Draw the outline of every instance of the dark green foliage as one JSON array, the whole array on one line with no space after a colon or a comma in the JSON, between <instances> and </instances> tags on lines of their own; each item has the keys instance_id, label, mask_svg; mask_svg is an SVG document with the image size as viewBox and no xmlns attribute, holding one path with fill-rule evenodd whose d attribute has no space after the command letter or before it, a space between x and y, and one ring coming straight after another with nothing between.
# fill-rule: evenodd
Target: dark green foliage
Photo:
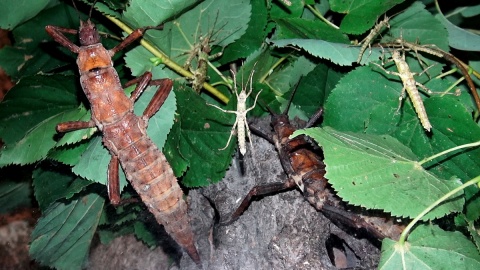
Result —
<instances>
[{"instance_id":1,"label":"dark green foliage","mask_svg":"<svg viewBox=\"0 0 480 270\"><path fill-rule=\"evenodd\" d=\"M190 88L191 82L137 43L115 56L115 66L124 82L149 70L158 78L175 78L175 87L161 109L149 122L148 134L166 156L180 182L187 187L201 187L222 181L236 147L236 139L223 151L236 117L206 105L210 103L235 111L236 105L229 64L236 63L239 89L253 69L254 97L261 89L260 104L248 116L265 116L264 104L279 112L283 111L295 85L300 81L289 111L290 116L306 120L323 105L324 113L322 127L305 131L323 146L328 179L340 197L349 203L389 212L393 215L412 219L432 202L454 188L480 175L480 151L478 147L458 150L426 163L422 160L442 151L480 140L480 128L474 116L478 115L469 93L463 85L458 86L462 91L460 96L421 95L433 128L430 134L423 129L408 97L399 105L398 99L403 86L398 76L389 75L374 65L359 66L355 63L361 48L354 43L363 39L386 12L392 17L389 24L371 43L389 42L401 36L407 41L433 45L446 51L451 47L471 52L462 59L478 70L478 62L466 60L478 58L478 36L454 25L431 5L424 6L432 1L368 0L292 1L292 6L284 6L281 1L255 1L189 0L161 1L152 0L106 1L96 2L93 18L100 30L119 36L124 36L102 14L114 16L132 28L163 24L163 30L148 30L144 38L180 66L190 63L184 70L194 73L199 65L197 45L208 38L211 53L224 52L209 60L207 81L230 100L226 105L207 92L197 93ZM80 89L74 55L51 40L43 29L48 24L77 29L79 17L69 1L61 2L51 0L25 5L6 3L14 15L0 17L0 27L13 29L14 45L0 50L0 65L18 82L0 105L0 139L5 143L0 152L0 166L37 164L33 174L33 192L43 213L32 237L31 254L40 263L61 269L79 269L85 261L93 234L97 230L102 241L107 242L120 235L132 233L150 245L156 245L156 238L145 224L147 212L139 203L114 208L105 203L107 166L110 156L95 128L58 135L54 126L60 122L90 119L89 105ZM448 232L435 225L418 225L407 242L412 248L404 253L392 240L384 240L381 269L401 269L403 265L426 265L420 269L458 268L458 260L462 260L473 269L480 268L478 225L480 214L480 199L478 186L469 186L449 202L441 205L423 218L441 224L445 214L454 215L459 230L471 233L471 240L457 232ZM428 73L414 78L436 92L446 91L460 75L454 73L435 78L450 69L450 63L434 56L420 55L427 66L434 64ZM30 183L0 179L0 198L4 211L29 203ZM389 48L374 47L365 51L360 65L390 57ZM458 23L473 23L478 16L478 7L464 7L453 15ZM140 115L156 89L147 89L135 105L135 113ZM406 61L415 73L423 70L414 52L406 52ZM133 193L121 172L122 198L130 198ZM92 1L83 1L79 8L87 12ZM102 38L108 49L117 42ZM397 71L393 63L385 63L386 70ZM442 10L445 15L452 10ZM79 14L84 19L89 15Z\"/></svg>"}]
</instances>

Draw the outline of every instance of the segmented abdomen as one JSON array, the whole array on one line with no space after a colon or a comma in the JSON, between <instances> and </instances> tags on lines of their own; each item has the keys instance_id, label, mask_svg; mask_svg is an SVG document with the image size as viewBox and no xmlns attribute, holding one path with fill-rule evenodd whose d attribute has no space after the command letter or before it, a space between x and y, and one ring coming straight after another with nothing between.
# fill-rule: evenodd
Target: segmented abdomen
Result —
<instances>
[{"instance_id":1,"label":"segmented abdomen","mask_svg":"<svg viewBox=\"0 0 480 270\"><path fill-rule=\"evenodd\" d=\"M174 175L171 167L163 154L156 146L146 134L146 126L143 120L132 113L128 113L122 120L110 125L104 125L103 130L105 146L110 150L111 154L117 156L124 171L129 181L140 196L142 200L159 223L163 224L166 231L180 246L186 250L193 260L199 263L200 259L197 251L194 245L194 236L189 221L187 213L187 205L183 198L183 193Z\"/></svg>"}]
</instances>

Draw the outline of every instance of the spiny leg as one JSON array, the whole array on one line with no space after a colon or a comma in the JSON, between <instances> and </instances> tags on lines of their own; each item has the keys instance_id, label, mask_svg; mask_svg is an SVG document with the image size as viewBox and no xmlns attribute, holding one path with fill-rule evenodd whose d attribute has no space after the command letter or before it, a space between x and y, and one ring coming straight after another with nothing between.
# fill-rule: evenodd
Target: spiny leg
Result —
<instances>
[{"instance_id":1,"label":"spiny leg","mask_svg":"<svg viewBox=\"0 0 480 270\"><path fill-rule=\"evenodd\" d=\"M290 189L295 187L295 182L286 180L288 181L282 182L278 182L261 185L256 186L251 189L247 194L237 209L230 215L229 219L220 222L220 225L224 226L232 223L238 219L249 206L252 199L256 196L260 196L278 192Z\"/></svg>"},{"instance_id":2,"label":"spiny leg","mask_svg":"<svg viewBox=\"0 0 480 270\"><path fill-rule=\"evenodd\" d=\"M228 140L225 146L226 147L224 147L218 150L225 150L228 146L230 144L231 138L232 138L234 133L235 133L235 128L237 127L238 123L238 116L234 124L230 133L229 139Z\"/></svg>"},{"instance_id":3,"label":"spiny leg","mask_svg":"<svg viewBox=\"0 0 480 270\"><path fill-rule=\"evenodd\" d=\"M149 103L143 113L143 114L142 118L146 120L150 119L161 107L167 98L173 86L173 81L169 79L163 79L159 80L155 80L151 81L149 85L156 85L161 84L154 96Z\"/></svg>"},{"instance_id":4,"label":"spiny leg","mask_svg":"<svg viewBox=\"0 0 480 270\"><path fill-rule=\"evenodd\" d=\"M107 188L109 200L110 200L111 204L115 206L119 205L120 201L120 194L119 173L119 160L117 156L112 156L108 166Z\"/></svg>"},{"instance_id":5,"label":"spiny leg","mask_svg":"<svg viewBox=\"0 0 480 270\"><path fill-rule=\"evenodd\" d=\"M95 124L93 120L89 120L91 121L70 121L62 123L57 124L56 128L57 132L61 132L63 133L67 132L72 131L89 128L95 127Z\"/></svg>"},{"instance_id":6,"label":"spiny leg","mask_svg":"<svg viewBox=\"0 0 480 270\"><path fill-rule=\"evenodd\" d=\"M309 128L313 126L323 114L323 108L321 107L312 115L307 123L306 122L305 128Z\"/></svg>"},{"instance_id":7,"label":"spiny leg","mask_svg":"<svg viewBox=\"0 0 480 270\"><path fill-rule=\"evenodd\" d=\"M140 38L144 35L145 31L151 29L162 29L163 25L155 27L148 27L140 28L135 30L126 37L122 42L118 44L113 48L109 50L111 56L122 50L136 40Z\"/></svg>"},{"instance_id":8,"label":"spiny leg","mask_svg":"<svg viewBox=\"0 0 480 270\"><path fill-rule=\"evenodd\" d=\"M141 76L136 78L129 81L125 84L125 87L132 86L130 85L137 84L135 88L130 97L130 98L133 102L137 101L137 100L146 88L151 80L152 76L152 72L146 72Z\"/></svg>"},{"instance_id":9,"label":"spiny leg","mask_svg":"<svg viewBox=\"0 0 480 270\"><path fill-rule=\"evenodd\" d=\"M107 186L108 196L110 201L113 206L118 206L130 203L138 202L140 200L137 198L121 199L120 185L119 178L119 161L118 157L113 155L110 161L108 166L107 177Z\"/></svg>"},{"instance_id":10,"label":"spiny leg","mask_svg":"<svg viewBox=\"0 0 480 270\"><path fill-rule=\"evenodd\" d=\"M136 83L137 83L135 90L131 94L130 98L134 103L146 88L148 86L157 85L155 86L160 86L155 94L147 106L143 113L142 118L146 120L150 119L161 107L165 101L169 94L171 90L173 85L173 81L169 79L165 79L151 80L152 76L151 72L145 72L142 76L134 79L126 83L125 86L127 87Z\"/></svg>"}]
</instances>

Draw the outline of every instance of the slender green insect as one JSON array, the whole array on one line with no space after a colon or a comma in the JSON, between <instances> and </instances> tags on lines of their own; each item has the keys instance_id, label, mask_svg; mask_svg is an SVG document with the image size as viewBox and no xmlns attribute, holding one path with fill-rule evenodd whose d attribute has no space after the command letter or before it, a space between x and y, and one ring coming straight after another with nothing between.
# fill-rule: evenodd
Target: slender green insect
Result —
<instances>
[{"instance_id":1,"label":"slender green insect","mask_svg":"<svg viewBox=\"0 0 480 270\"><path fill-rule=\"evenodd\" d=\"M248 96L252 93L253 89L252 84L252 80L254 72L253 69L246 84L248 85L248 81L250 81L250 88L247 94L246 87L248 86L242 87L240 93L238 93L236 81L236 75L232 70L232 74L234 81L234 91L237 98L237 111L225 110L217 106L212 104L207 104L227 113L233 113L237 116L227 143L225 147L218 150L223 150L227 148L230 143L232 137L235 132L235 127L237 127L237 135L240 152L244 156L246 152L246 135L248 136L250 143L252 151L253 147L251 136L251 134L246 117L247 113L251 110L256 106L257 99L261 91L257 92L253 106L247 109L246 107L246 103Z\"/></svg>"},{"instance_id":2,"label":"slender green insect","mask_svg":"<svg viewBox=\"0 0 480 270\"><path fill-rule=\"evenodd\" d=\"M376 36L380 34L384 27L390 28L389 21L389 19L386 15L383 20L377 23L367 36L360 43L362 44L357 61L359 64L367 47L370 47L370 45L372 41Z\"/></svg>"},{"instance_id":3,"label":"slender green insect","mask_svg":"<svg viewBox=\"0 0 480 270\"><path fill-rule=\"evenodd\" d=\"M405 60L405 54L400 55L400 50L394 50L392 53L392 60L395 62L398 72L388 71L378 64L376 63L372 63L379 67L388 74L399 76L401 78L403 85L402 93L399 99L401 103L406 91L407 92L412 102L413 106L422 125L425 130L431 131L432 126L429 120L422 100L417 87L418 86L425 90L428 94L432 91L420 83L416 82L413 76L418 74L411 71L408 65ZM426 71L425 69L422 73Z\"/></svg>"}]
</instances>

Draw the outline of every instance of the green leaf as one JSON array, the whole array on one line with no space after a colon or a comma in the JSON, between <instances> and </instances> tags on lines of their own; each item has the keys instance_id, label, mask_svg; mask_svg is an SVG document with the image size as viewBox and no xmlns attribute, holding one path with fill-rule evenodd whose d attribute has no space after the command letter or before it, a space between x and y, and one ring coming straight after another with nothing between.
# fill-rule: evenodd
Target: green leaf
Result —
<instances>
[{"instance_id":1,"label":"green leaf","mask_svg":"<svg viewBox=\"0 0 480 270\"><path fill-rule=\"evenodd\" d=\"M312 71L302 78L293 98L289 111L289 117L291 118L298 117L304 120L308 120L312 115L318 111L319 107L323 107L324 102L326 97L335 86L342 75L324 64L319 64ZM287 99L291 96L293 89L283 95L285 99L281 109L285 109L288 101ZM319 82L323 82L320 85Z\"/></svg>"},{"instance_id":2,"label":"green leaf","mask_svg":"<svg viewBox=\"0 0 480 270\"><path fill-rule=\"evenodd\" d=\"M36 15L41 11L46 8L55 4L57 4L57 0L40 0L36 1L20 0L21 1L13 0L5 0L2 4L3 7L2 16L0 16L0 28L5 29L11 30L20 24L30 19Z\"/></svg>"},{"instance_id":3,"label":"green leaf","mask_svg":"<svg viewBox=\"0 0 480 270\"><path fill-rule=\"evenodd\" d=\"M83 154L78 164L73 167L73 172L78 175L84 178L106 185L107 181L107 171L111 156L107 149L103 146L102 141L100 136L93 138L86 150ZM173 120L176 108L176 99L173 90L169 95L160 109L149 121L147 132L148 135L160 150L163 148L167 135L173 124ZM156 92L156 87L148 87L136 102L134 108L134 114L141 115L151 99ZM120 188L122 189L127 183L122 170L120 168Z\"/></svg>"},{"instance_id":4,"label":"green leaf","mask_svg":"<svg viewBox=\"0 0 480 270\"><path fill-rule=\"evenodd\" d=\"M97 227L104 203L104 199L95 193L92 193L67 203L62 203L58 202L51 205L39 220L31 236L32 240L30 247L30 256L41 264L46 265L60 269L81 269L87 258L90 245L95 231Z\"/></svg>"},{"instance_id":5,"label":"green leaf","mask_svg":"<svg viewBox=\"0 0 480 270\"><path fill-rule=\"evenodd\" d=\"M45 25L57 25L69 28L78 29L78 19L72 21L72 18L78 18L76 10L67 5L61 4L48 9L44 10L32 19L19 26L12 31L15 42L12 47L7 46L0 50L0 65L14 80L18 80L23 77L35 75L41 71L47 73L56 68L62 65L73 62L74 57L70 58L60 54L59 56L58 44L53 42L49 43L45 41L51 41L51 37L45 32ZM63 54L72 55L68 50L62 49ZM18 4L13 5L18 6Z\"/></svg>"},{"instance_id":6,"label":"green leaf","mask_svg":"<svg viewBox=\"0 0 480 270\"><path fill-rule=\"evenodd\" d=\"M177 96L179 103L178 112L179 118L176 122L177 130L176 134L170 134L173 136L172 141L165 150L166 155L171 164L177 163L169 160L180 157L186 161L189 167L182 180L183 184L188 187L194 187L205 186L219 181L224 177L226 169L229 167L232 155L236 145L236 139L234 136L226 150L217 150L224 147L229 137L235 119L234 115L224 113L210 106L206 105L205 100L200 97L190 88L176 89ZM235 103L230 101L230 105L225 109L232 109ZM208 157L208 162L204 162L206 157ZM186 166L182 162L180 166ZM172 153L177 153L173 157Z\"/></svg>"},{"instance_id":7,"label":"green leaf","mask_svg":"<svg viewBox=\"0 0 480 270\"><path fill-rule=\"evenodd\" d=\"M72 174L65 171L58 170L46 169L40 167L33 171L33 182L35 193L35 197L42 211L43 211L51 204L57 200L62 199L69 199L81 191L87 186L93 183L74 176Z\"/></svg>"},{"instance_id":8,"label":"green leaf","mask_svg":"<svg viewBox=\"0 0 480 270\"><path fill-rule=\"evenodd\" d=\"M316 140L324 151L326 168L326 177L337 193L341 198L350 203L371 209L381 209L391 213L395 216L412 218L416 216L427 207L442 196L461 184L456 181L439 179L423 169L410 149L403 145L394 138L386 135L382 136L347 132L343 133L327 127L322 129L314 128L294 133L293 137L303 133ZM449 213L462 211L463 205L463 198L457 198L439 206L425 216L425 220L441 217ZM419 188L412 189L415 186Z\"/></svg>"},{"instance_id":9,"label":"green leaf","mask_svg":"<svg viewBox=\"0 0 480 270\"><path fill-rule=\"evenodd\" d=\"M80 159L82 154L84 153L88 146L88 144L86 143L78 143L80 144L71 145L55 148L50 151L48 155L48 158L62 163L66 165L70 165L73 166L78 163Z\"/></svg>"},{"instance_id":10,"label":"green leaf","mask_svg":"<svg viewBox=\"0 0 480 270\"><path fill-rule=\"evenodd\" d=\"M464 220L468 223L467 228L474 243L478 251L480 252L480 233L478 229L478 228L473 221L470 221L465 218Z\"/></svg>"},{"instance_id":11,"label":"green leaf","mask_svg":"<svg viewBox=\"0 0 480 270\"><path fill-rule=\"evenodd\" d=\"M405 1L403 0L390 0L386 1L368 0L364 1L352 0L331 0L329 1L332 11L347 14L343 19L340 28L343 32L351 34L361 34L374 25L376 20L384 13L394 6Z\"/></svg>"},{"instance_id":12,"label":"green leaf","mask_svg":"<svg viewBox=\"0 0 480 270\"><path fill-rule=\"evenodd\" d=\"M134 225L134 232L137 238L144 242L147 246L152 247L157 245L158 244L158 240L149 228L144 224L146 223L139 222L135 222Z\"/></svg>"},{"instance_id":13,"label":"green leaf","mask_svg":"<svg viewBox=\"0 0 480 270\"><path fill-rule=\"evenodd\" d=\"M63 122L77 113L78 102L76 98L76 92L74 78L73 76L44 76L38 75L25 78L18 83L8 94L5 99L0 105L0 134L7 147L0 152L0 166L4 166L10 164L28 164L43 159L47 154L49 150L55 146L57 142L53 139L56 132L55 127L58 123Z\"/></svg>"},{"instance_id":14,"label":"green leaf","mask_svg":"<svg viewBox=\"0 0 480 270\"><path fill-rule=\"evenodd\" d=\"M30 198L32 191L30 183L26 182L19 182L11 181L6 179L2 179L0 183L0 214L8 213L17 208L26 206L30 206L31 202Z\"/></svg>"},{"instance_id":15,"label":"green leaf","mask_svg":"<svg viewBox=\"0 0 480 270\"><path fill-rule=\"evenodd\" d=\"M449 51L449 45L446 38L445 38L448 34L444 26L439 23L439 20L426 10L424 5L420 2L414 2L410 7L390 20L390 30L389 32L391 36L383 36L385 37L381 40L386 42L392 39L391 37L402 37L403 39L413 43L419 43L425 45L435 45L439 48L445 51Z\"/></svg>"},{"instance_id":16,"label":"green leaf","mask_svg":"<svg viewBox=\"0 0 480 270\"><path fill-rule=\"evenodd\" d=\"M267 76L264 82L266 84L278 95L283 95L289 91L291 87L292 87L298 82L301 77L306 75L314 69L316 65L309 58L302 56L297 58L294 57L286 59L290 60L280 67L276 68L275 72L271 72L271 65L259 66L255 66L254 82L256 77L257 78L265 77L265 74L271 74ZM243 66L241 71L245 70L248 71L250 64Z\"/></svg>"},{"instance_id":17,"label":"green leaf","mask_svg":"<svg viewBox=\"0 0 480 270\"><path fill-rule=\"evenodd\" d=\"M360 51L360 46L352 46L348 44L338 43L334 43L321 40L301 39L286 39L280 40L272 41L272 44L277 47L288 47L295 46L304 49L308 53L313 56L329 60L336 64L344 66L349 66L356 62ZM382 50L378 48L372 48L371 52L370 59L379 59L382 54ZM362 60L362 64L364 64L366 60Z\"/></svg>"},{"instance_id":18,"label":"green leaf","mask_svg":"<svg viewBox=\"0 0 480 270\"><path fill-rule=\"evenodd\" d=\"M208 0L203 2L174 21L166 24L166 27L171 27L172 31L171 44L172 51L171 58L177 62L183 65L191 53L195 53L195 45L200 43L202 39L210 38L210 46L219 46L224 47L232 43L243 35L247 29L251 14L251 7L248 0L244 0L232 2L219 0Z\"/></svg>"},{"instance_id":19,"label":"green leaf","mask_svg":"<svg viewBox=\"0 0 480 270\"><path fill-rule=\"evenodd\" d=\"M176 0L166 1L144 0L134 0L129 3L127 10L123 14L123 19L127 21L133 29L145 26L156 26L164 22L168 19L181 12L185 10L196 3L201 2L198 0Z\"/></svg>"},{"instance_id":20,"label":"green leaf","mask_svg":"<svg viewBox=\"0 0 480 270\"><path fill-rule=\"evenodd\" d=\"M251 1L252 8L251 9L251 18L255 18L249 21L245 34L240 37L236 42L232 43L225 48L222 56L219 60L220 63L225 64L241 58L244 58L248 56L260 47L268 33L266 26L268 19L268 12L266 8L266 1Z\"/></svg>"},{"instance_id":21,"label":"green leaf","mask_svg":"<svg viewBox=\"0 0 480 270\"><path fill-rule=\"evenodd\" d=\"M451 232L445 231L434 225L419 225L408 238L409 241L402 245L388 238L384 239L382 245L382 254L378 269L424 269L428 270L435 269L480 269L480 256L474 245L460 232Z\"/></svg>"},{"instance_id":22,"label":"green leaf","mask_svg":"<svg viewBox=\"0 0 480 270\"><path fill-rule=\"evenodd\" d=\"M444 25L448 31L448 41L450 46L454 48L459 50L472 51L480 51L480 36L465 30L453 24L440 13L434 16Z\"/></svg>"},{"instance_id":23,"label":"green leaf","mask_svg":"<svg viewBox=\"0 0 480 270\"><path fill-rule=\"evenodd\" d=\"M297 18L291 18L289 19L277 19L277 30L273 38L274 40L287 39L299 38L306 39L320 39L325 41L341 43L349 43L349 38L338 30L333 28L325 23L321 21L315 21Z\"/></svg>"},{"instance_id":24,"label":"green leaf","mask_svg":"<svg viewBox=\"0 0 480 270\"><path fill-rule=\"evenodd\" d=\"M409 99L404 100L403 107L396 114L402 83L391 81L379 73L371 73L368 67L360 67L343 77L337 86L332 92L325 105L324 125L343 131L362 132L374 134L388 134L393 136L410 148L421 159L428 157L445 150L464 144L480 140L480 129L471 117L471 113L462 104L457 97L447 96L442 97L434 96L424 100L426 111L433 127L431 134L426 134L421 125ZM464 150L455 154L450 154L448 158L435 161L439 162L430 164L429 171L444 179L458 177L464 182L480 174L480 160L476 157L480 156L480 148ZM478 189L470 187L465 190L467 215L471 220L475 220L479 215L480 200L478 198ZM449 86L444 82L433 79L431 83L443 82L432 88L436 92Z\"/></svg>"}]
</instances>

